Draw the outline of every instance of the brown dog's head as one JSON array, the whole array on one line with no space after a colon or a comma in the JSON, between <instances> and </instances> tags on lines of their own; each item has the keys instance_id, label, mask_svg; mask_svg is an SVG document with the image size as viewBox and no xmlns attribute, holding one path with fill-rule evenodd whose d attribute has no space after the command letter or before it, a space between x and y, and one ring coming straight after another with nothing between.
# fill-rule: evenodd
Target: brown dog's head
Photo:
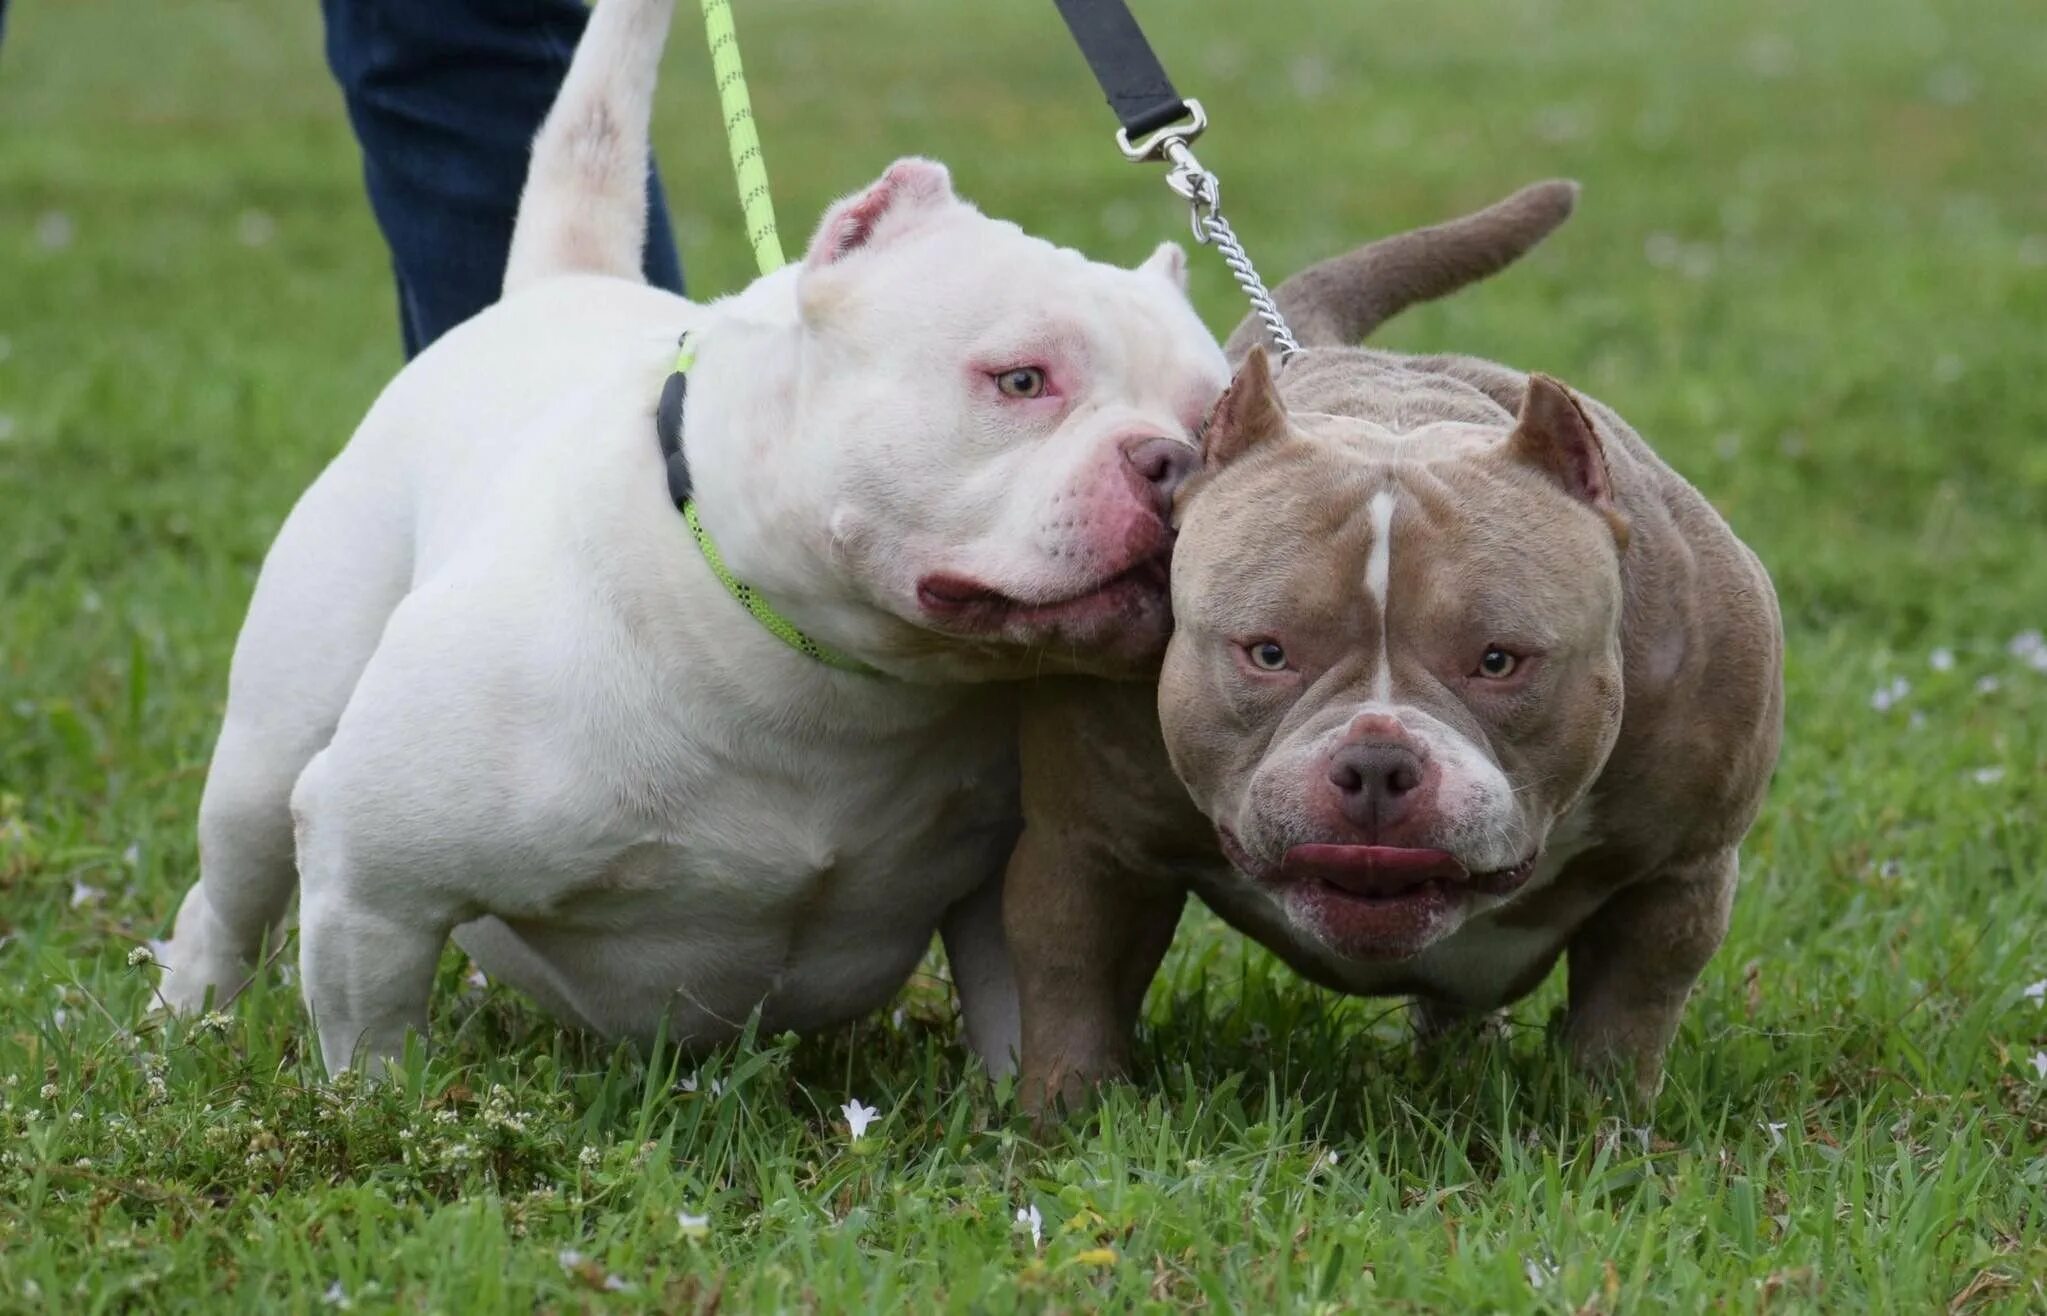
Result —
<instances>
[{"instance_id":1,"label":"brown dog's head","mask_svg":"<svg viewBox=\"0 0 2047 1316\"><path fill-rule=\"evenodd\" d=\"M1516 420L1493 425L1444 420L1397 434L1366 419L1287 413L1262 352L1252 352L1217 408L1205 433L1204 472L1183 502L1172 589L1177 628L1165 662L1159 709L1174 768L1213 823L1234 866L1308 938L1349 959L1405 959L1454 931L1471 915L1511 897L1532 872L1551 830L1596 779L1618 734L1622 709L1620 556L1626 536L1595 424L1565 387L1534 375Z\"/></svg>"}]
</instances>

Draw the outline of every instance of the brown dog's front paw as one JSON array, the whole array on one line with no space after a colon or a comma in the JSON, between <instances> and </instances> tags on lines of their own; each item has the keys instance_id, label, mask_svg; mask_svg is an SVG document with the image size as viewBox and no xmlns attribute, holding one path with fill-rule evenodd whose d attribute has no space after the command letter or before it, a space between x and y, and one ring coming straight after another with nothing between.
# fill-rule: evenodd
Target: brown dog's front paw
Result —
<instances>
[{"instance_id":1,"label":"brown dog's front paw","mask_svg":"<svg viewBox=\"0 0 2047 1316\"><path fill-rule=\"evenodd\" d=\"M1495 1039L1505 1034L1505 1010L1475 1010L1432 998L1416 996L1409 1001L1409 1012L1417 1050L1426 1054L1457 1042Z\"/></svg>"},{"instance_id":2,"label":"brown dog's front paw","mask_svg":"<svg viewBox=\"0 0 2047 1316\"><path fill-rule=\"evenodd\" d=\"M1066 1062L1040 1068L1032 1065L1027 1057L1021 1073L1017 1090L1020 1109L1031 1118L1034 1127L1042 1131L1089 1110L1105 1084L1122 1080L1125 1076L1123 1065L1100 1060L1089 1063Z\"/></svg>"},{"instance_id":3,"label":"brown dog's front paw","mask_svg":"<svg viewBox=\"0 0 2047 1316\"><path fill-rule=\"evenodd\" d=\"M1615 1085L1624 1097L1643 1104L1653 1103L1662 1086L1664 1057L1667 1044L1665 1030L1618 1028L1573 1017L1567 1020L1566 1037L1574 1066L1586 1078L1596 1083Z\"/></svg>"}]
</instances>

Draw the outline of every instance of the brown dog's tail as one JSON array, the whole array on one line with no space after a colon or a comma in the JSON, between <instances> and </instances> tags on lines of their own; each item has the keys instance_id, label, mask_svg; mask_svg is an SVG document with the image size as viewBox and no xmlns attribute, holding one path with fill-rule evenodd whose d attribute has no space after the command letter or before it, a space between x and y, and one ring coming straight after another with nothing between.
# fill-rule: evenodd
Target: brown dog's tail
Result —
<instances>
[{"instance_id":1,"label":"brown dog's tail","mask_svg":"<svg viewBox=\"0 0 2047 1316\"><path fill-rule=\"evenodd\" d=\"M1299 272L1275 289L1275 301L1302 347L1354 345L1393 316L1413 304L1439 298L1498 272L1534 247L1571 215L1580 189L1576 182L1552 180L1527 186L1488 208L1447 222L1387 237ZM1255 345L1273 346L1256 316L1246 316L1228 339L1225 353L1234 365Z\"/></svg>"}]
</instances>

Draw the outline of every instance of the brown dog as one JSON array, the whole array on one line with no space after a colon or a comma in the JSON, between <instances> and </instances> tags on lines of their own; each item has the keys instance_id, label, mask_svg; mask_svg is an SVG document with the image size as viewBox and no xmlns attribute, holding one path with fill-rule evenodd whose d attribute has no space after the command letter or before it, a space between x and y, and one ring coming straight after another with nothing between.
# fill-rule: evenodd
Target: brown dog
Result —
<instances>
[{"instance_id":1,"label":"brown dog","mask_svg":"<svg viewBox=\"0 0 2047 1316\"><path fill-rule=\"evenodd\" d=\"M1568 214L1573 189L1550 183L1454 224L1392 239L1309 271L1281 288L1282 303L1310 348L1275 379L1248 326L1229 345L1242 365L1205 431L1204 471L1182 494L1172 579L1176 626L1158 689L1075 679L1034 686L1023 735L1026 829L1008 873L1004 913L1022 999L1024 1100L1034 1106L1121 1071L1142 999L1190 891L1314 981L1343 991L1413 996L1422 1033L1521 998L1568 956L1568 1038L1582 1066L1617 1069L1651 1093L1692 983L1723 938L1736 877L1736 849L1760 807L1781 729L1781 630L1766 572L1705 501L1612 412L1546 378L1463 357L1411 357L1347 346L1396 310L1508 263Z\"/></svg>"}]
</instances>

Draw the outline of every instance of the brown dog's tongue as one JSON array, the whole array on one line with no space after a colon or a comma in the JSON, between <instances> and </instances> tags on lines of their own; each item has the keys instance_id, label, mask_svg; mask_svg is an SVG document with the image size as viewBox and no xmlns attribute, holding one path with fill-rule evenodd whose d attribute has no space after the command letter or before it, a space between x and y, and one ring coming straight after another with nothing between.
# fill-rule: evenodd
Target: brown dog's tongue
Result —
<instances>
[{"instance_id":1,"label":"brown dog's tongue","mask_svg":"<svg viewBox=\"0 0 2047 1316\"><path fill-rule=\"evenodd\" d=\"M1354 845L1311 844L1292 847L1280 864L1282 876L1294 880L1315 879L1356 895L1381 898L1403 895L1434 880L1460 881L1468 877L1467 869L1445 850Z\"/></svg>"}]
</instances>

